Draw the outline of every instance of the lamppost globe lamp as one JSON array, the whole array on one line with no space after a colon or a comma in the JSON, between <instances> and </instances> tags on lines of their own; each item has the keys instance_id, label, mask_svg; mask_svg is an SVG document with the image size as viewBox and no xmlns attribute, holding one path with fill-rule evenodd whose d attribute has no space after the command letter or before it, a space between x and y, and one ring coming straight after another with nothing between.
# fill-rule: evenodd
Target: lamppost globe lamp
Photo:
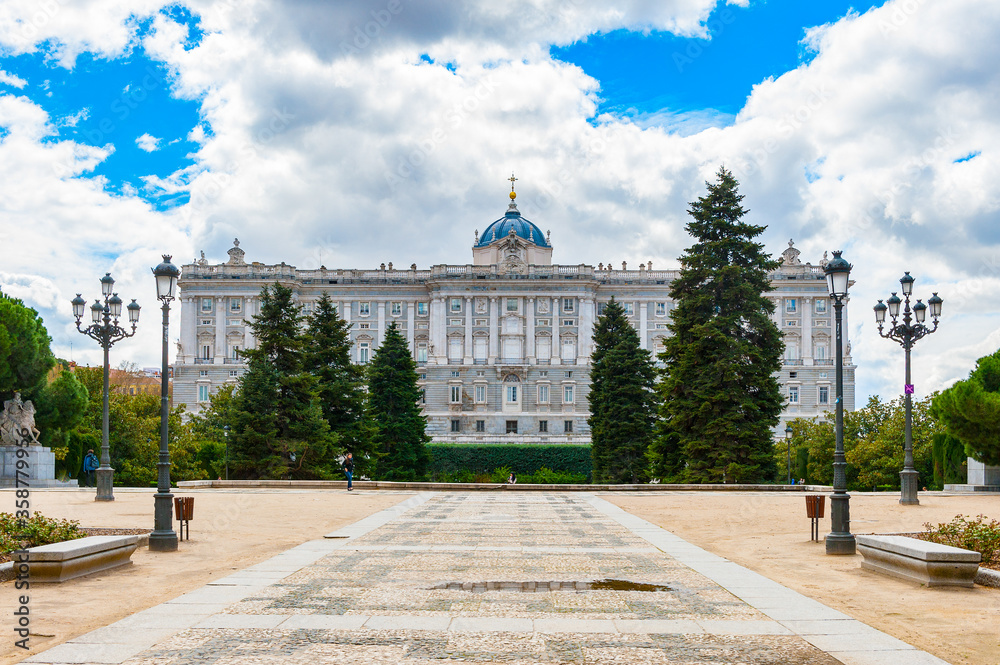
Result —
<instances>
[{"instance_id":1,"label":"lamppost globe lamp","mask_svg":"<svg viewBox=\"0 0 1000 665\"><path fill-rule=\"evenodd\" d=\"M900 281L902 293L906 296L911 295L915 278L907 271L904 275L899 281Z\"/></svg>"},{"instance_id":2,"label":"lamppost globe lamp","mask_svg":"<svg viewBox=\"0 0 1000 665\"><path fill-rule=\"evenodd\" d=\"M96 501L113 501L113 470L110 464L109 429L109 381L110 367L109 350L115 343L135 334L140 314L140 307L134 298L127 307L131 332L119 326L123 300L113 290L115 281L108 272L100 279L101 289L105 301L97 300L90 306L92 324L85 328L81 328L81 320L86 310L86 302L79 292L71 302L73 313L78 331L97 341L104 351L103 364L103 395L102 438L100 466L96 471Z\"/></svg>"},{"instance_id":3,"label":"lamppost globe lamp","mask_svg":"<svg viewBox=\"0 0 1000 665\"><path fill-rule=\"evenodd\" d=\"M856 550L856 539L850 532L849 496L846 490L846 462L843 435L843 304L847 298L852 266L842 258L842 251L833 251L834 258L826 265L825 270L831 298L834 304L836 333L835 370L836 407L833 494L831 498L831 533L827 535L825 542L827 554L854 554Z\"/></svg>"},{"instance_id":4,"label":"lamppost globe lamp","mask_svg":"<svg viewBox=\"0 0 1000 665\"><path fill-rule=\"evenodd\" d=\"M171 261L171 255L162 255L163 261L152 270L156 283L157 297L162 303L162 344L160 438L157 492L154 496L154 529L149 538L149 549L155 551L176 551L178 544L177 534L172 529L173 496L170 490L170 457L168 443L169 434L168 405L168 379L169 375L168 352L169 324L169 303L174 299L176 286L181 271Z\"/></svg>"},{"instance_id":5,"label":"lamppost globe lamp","mask_svg":"<svg viewBox=\"0 0 1000 665\"><path fill-rule=\"evenodd\" d=\"M905 301L893 293L884 306L881 300L874 308L880 337L896 341L903 347L905 354L905 375L904 394L905 416L904 467L900 473L901 485L900 503L904 505L919 505L917 494L919 482L919 474L914 467L912 445L912 395L914 391L911 376L911 349L917 340L936 331L943 301L935 292L926 304L919 300L910 308L910 297L915 278L907 271L900 280ZM886 307L892 319L887 332L884 328ZM925 325L928 308L933 320L933 329ZM897 321L903 304L902 321Z\"/></svg>"},{"instance_id":6,"label":"lamppost globe lamp","mask_svg":"<svg viewBox=\"0 0 1000 665\"><path fill-rule=\"evenodd\" d=\"M938 296L937 292L933 292L932 297L928 299L928 303L930 310L930 315L935 321L940 317L941 313L943 300Z\"/></svg>"},{"instance_id":7,"label":"lamppost globe lamp","mask_svg":"<svg viewBox=\"0 0 1000 665\"><path fill-rule=\"evenodd\" d=\"M84 315L86 307L86 301L82 298L82 294L78 293L75 298L71 301L74 318L79 322L79 321Z\"/></svg>"},{"instance_id":8,"label":"lamppost globe lamp","mask_svg":"<svg viewBox=\"0 0 1000 665\"><path fill-rule=\"evenodd\" d=\"M885 322L888 306L880 299L873 309L874 309L877 323L881 324Z\"/></svg>"}]
</instances>

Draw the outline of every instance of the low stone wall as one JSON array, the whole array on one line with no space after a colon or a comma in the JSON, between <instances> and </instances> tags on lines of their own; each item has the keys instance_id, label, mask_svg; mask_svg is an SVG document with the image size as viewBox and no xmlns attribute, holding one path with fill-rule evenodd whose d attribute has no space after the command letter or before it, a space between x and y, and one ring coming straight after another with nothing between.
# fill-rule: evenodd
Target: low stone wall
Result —
<instances>
[{"instance_id":1,"label":"low stone wall","mask_svg":"<svg viewBox=\"0 0 1000 665\"><path fill-rule=\"evenodd\" d=\"M944 586L972 587L976 578L981 558L981 553L902 536L857 535L858 552L863 556L862 568L923 584L929 587Z\"/></svg>"},{"instance_id":2,"label":"low stone wall","mask_svg":"<svg viewBox=\"0 0 1000 665\"><path fill-rule=\"evenodd\" d=\"M812 485L743 484L617 484L606 485L584 484L529 484L481 483L453 483L362 481L356 480L352 483L355 489L383 490L500 491L577 491L584 492L607 491L623 492L638 491L738 491L809 492L831 492L833 487ZM196 481L181 481L177 483L179 488L284 488L309 489L347 489L346 481L253 480L200 480Z\"/></svg>"}]
</instances>

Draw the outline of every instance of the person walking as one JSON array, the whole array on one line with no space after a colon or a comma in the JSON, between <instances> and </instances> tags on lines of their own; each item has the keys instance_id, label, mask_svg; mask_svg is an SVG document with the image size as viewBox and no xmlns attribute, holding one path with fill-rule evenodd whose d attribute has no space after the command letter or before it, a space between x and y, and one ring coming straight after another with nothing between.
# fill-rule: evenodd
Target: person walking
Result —
<instances>
[{"instance_id":1,"label":"person walking","mask_svg":"<svg viewBox=\"0 0 1000 665\"><path fill-rule=\"evenodd\" d=\"M352 486L353 473L354 469L353 457L352 453L348 452L347 455L342 464L342 468L346 477L348 485L348 491L352 491L353 487Z\"/></svg>"},{"instance_id":2,"label":"person walking","mask_svg":"<svg viewBox=\"0 0 1000 665\"><path fill-rule=\"evenodd\" d=\"M94 453L93 449L89 449L83 461L83 470L85 474L85 487L95 487L94 474L99 467L100 461Z\"/></svg>"}]
</instances>

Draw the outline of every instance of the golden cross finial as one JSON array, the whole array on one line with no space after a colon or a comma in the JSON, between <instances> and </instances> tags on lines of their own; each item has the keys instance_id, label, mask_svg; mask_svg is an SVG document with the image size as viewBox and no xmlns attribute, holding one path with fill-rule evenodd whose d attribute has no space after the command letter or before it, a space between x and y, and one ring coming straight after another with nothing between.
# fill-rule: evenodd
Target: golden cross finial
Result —
<instances>
[{"instance_id":1,"label":"golden cross finial","mask_svg":"<svg viewBox=\"0 0 1000 665\"><path fill-rule=\"evenodd\" d=\"M517 179L512 172L512 176L508 179L511 183L511 190L510 197L512 201L516 196L516 194L514 190L514 183Z\"/></svg>"}]
</instances>

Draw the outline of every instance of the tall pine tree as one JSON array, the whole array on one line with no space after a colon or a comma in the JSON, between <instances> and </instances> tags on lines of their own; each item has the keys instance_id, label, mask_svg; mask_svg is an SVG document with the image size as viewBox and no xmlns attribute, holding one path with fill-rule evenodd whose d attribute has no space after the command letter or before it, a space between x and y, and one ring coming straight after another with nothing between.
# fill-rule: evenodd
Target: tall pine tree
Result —
<instances>
[{"instance_id":1,"label":"tall pine tree","mask_svg":"<svg viewBox=\"0 0 1000 665\"><path fill-rule=\"evenodd\" d=\"M386 330L385 337L372 359L368 375L369 400L372 416L377 427L376 440L380 456L376 473L379 478L389 480L422 480L426 474L429 456L426 444L430 441L425 432L426 420L419 409L420 393L417 383L416 365L406 341L393 322Z\"/></svg>"},{"instance_id":2,"label":"tall pine tree","mask_svg":"<svg viewBox=\"0 0 1000 665\"><path fill-rule=\"evenodd\" d=\"M659 357L664 364L659 385L661 425L649 455L654 476L690 482L758 482L774 478L773 431L784 403L775 374L779 371L783 344L781 334L770 317L775 305L764 295L773 289L768 274L779 266L756 240L766 227L746 223L737 182L730 172L721 167L715 184L707 183L709 193L690 205L691 220L685 228L696 240L681 258L680 276L672 283L670 296L677 303L669 326L672 333Z\"/></svg>"},{"instance_id":3,"label":"tall pine tree","mask_svg":"<svg viewBox=\"0 0 1000 665\"><path fill-rule=\"evenodd\" d=\"M301 327L300 307L295 304L291 290L277 282L271 288L265 287L261 294L261 312L249 323L257 341L257 348L241 352L248 360L248 370L240 380L240 390L233 409L237 427L231 434L230 448L236 459L238 473L247 477L267 477L286 476L297 479L330 478L337 472L335 440L323 416L316 390L316 379L304 370L303 359L305 342Z\"/></svg>"},{"instance_id":4,"label":"tall pine tree","mask_svg":"<svg viewBox=\"0 0 1000 665\"><path fill-rule=\"evenodd\" d=\"M308 319L303 359L304 367L317 379L317 391L323 415L332 432L340 437L338 443L346 452L353 452L356 474L371 475L376 465L378 455L375 446L375 426L367 410L364 366L352 363L350 357L351 347L350 324L339 317L336 307L325 292L317 302L312 314Z\"/></svg>"},{"instance_id":5,"label":"tall pine tree","mask_svg":"<svg viewBox=\"0 0 1000 665\"><path fill-rule=\"evenodd\" d=\"M593 483L640 483L646 479L646 452L652 440L656 412L654 386L655 370L649 351L640 348L638 334L626 317L624 308L612 298L595 325L589 400L591 415L588 420L591 429L593 469Z\"/></svg>"}]
</instances>

